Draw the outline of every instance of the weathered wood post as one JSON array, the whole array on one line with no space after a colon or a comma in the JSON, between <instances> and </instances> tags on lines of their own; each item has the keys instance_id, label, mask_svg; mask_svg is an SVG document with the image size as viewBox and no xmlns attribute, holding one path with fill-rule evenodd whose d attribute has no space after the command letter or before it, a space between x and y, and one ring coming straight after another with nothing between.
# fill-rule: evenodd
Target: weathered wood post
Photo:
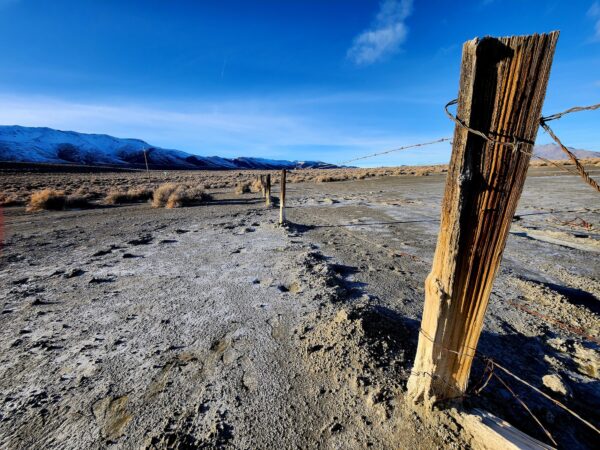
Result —
<instances>
[{"instance_id":1,"label":"weathered wood post","mask_svg":"<svg viewBox=\"0 0 600 450\"><path fill-rule=\"evenodd\" d=\"M522 191L537 131L558 34L554 32L547 34L501 38L475 39L464 43L457 113L458 122L454 132L453 149L445 189L438 240L431 271L425 282L425 302L415 363L408 384L408 399L431 406L434 402L460 397L466 390L474 353L478 343L493 281L500 263L510 225Z\"/></svg>"},{"instance_id":2,"label":"weathered wood post","mask_svg":"<svg viewBox=\"0 0 600 450\"><path fill-rule=\"evenodd\" d=\"M266 207L270 207L271 205L271 175L267 174L265 178L266 179L265 188L265 201Z\"/></svg>"},{"instance_id":3,"label":"weathered wood post","mask_svg":"<svg viewBox=\"0 0 600 450\"><path fill-rule=\"evenodd\" d=\"M264 198L266 191L266 186L265 175L260 175L260 180L261 194Z\"/></svg>"},{"instance_id":4,"label":"weathered wood post","mask_svg":"<svg viewBox=\"0 0 600 450\"><path fill-rule=\"evenodd\" d=\"M147 150L145 148L143 151L144 155L146 170L147 174L149 171L147 156L147 152L146 154Z\"/></svg>"},{"instance_id":5,"label":"weathered wood post","mask_svg":"<svg viewBox=\"0 0 600 450\"><path fill-rule=\"evenodd\" d=\"M282 225L285 223L285 208L286 186L286 171L284 168L281 173L280 190L280 211L279 224Z\"/></svg>"}]
</instances>

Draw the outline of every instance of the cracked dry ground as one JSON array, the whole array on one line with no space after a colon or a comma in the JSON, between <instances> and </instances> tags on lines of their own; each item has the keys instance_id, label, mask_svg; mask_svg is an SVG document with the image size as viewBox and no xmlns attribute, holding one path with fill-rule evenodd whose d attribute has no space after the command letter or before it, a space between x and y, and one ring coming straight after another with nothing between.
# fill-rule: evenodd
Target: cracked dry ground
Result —
<instances>
[{"instance_id":1,"label":"cracked dry ground","mask_svg":"<svg viewBox=\"0 0 600 450\"><path fill-rule=\"evenodd\" d=\"M257 196L220 192L210 205L170 210L152 209L147 204L80 211L25 213L21 207L5 209L6 243L1 257L0 374L0 448L18 448L465 448L474 443L448 413L436 412L424 421L403 403L403 394L414 354L423 295L423 284L435 246L443 176L394 178L288 187L290 228L276 227L277 211L265 209ZM563 224L575 215L598 227L599 211L592 208L595 194L572 178L549 176L541 171L530 176L490 304L480 349L598 424L598 345L510 305L517 304L598 336L598 234ZM513 385L562 446L590 448L595 437L560 410L517 386ZM493 381L480 396L467 399L467 406L487 409L543 441L544 435L505 390ZM473 380L483 369L475 364Z\"/></svg>"}]
</instances>

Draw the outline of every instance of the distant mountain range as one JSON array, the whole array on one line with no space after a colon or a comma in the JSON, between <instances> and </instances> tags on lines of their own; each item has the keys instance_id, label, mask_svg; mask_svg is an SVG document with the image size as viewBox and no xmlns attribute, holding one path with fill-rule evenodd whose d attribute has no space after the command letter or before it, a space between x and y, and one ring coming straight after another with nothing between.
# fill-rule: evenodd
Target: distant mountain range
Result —
<instances>
[{"instance_id":1,"label":"distant mountain range","mask_svg":"<svg viewBox=\"0 0 600 450\"><path fill-rule=\"evenodd\" d=\"M61 131L49 128L39 128L16 126L0 126L0 162L13 162L84 165L89 166L107 166L123 168L145 168L144 152L150 169L201 169L206 170L239 169L274 169L315 168L333 168L337 166L319 161L292 161L245 157L229 159L216 156L209 157L194 155L181 151L156 147L138 139L126 139L98 134L87 134L69 131ZM556 144L536 145L533 153L547 159L567 159L566 155ZM569 148L578 158L600 158L600 152Z\"/></svg>"},{"instance_id":2,"label":"distant mountain range","mask_svg":"<svg viewBox=\"0 0 600 450\"><path fill-rule=\"evenodd\" d=\"M564 151L556 144L546 144L544 145L536 145L534 148L534 155L535 155L551 160L557 160L568 159L568 157ZM573 153L574 153L577 158L600 158L600 152L579 149L575 149L571 147L567 148Z\"/></svg>"},{"instance_id":3,"label":"distant mountain range","mask_svg":"<svg viewBox=\"0 0 600 450\"><path fill-rule=\"evenodd\" d=\"M214 156L209 157L194 155L181 151L156 147L138 139L126 139L98 134L87 134L69 131L62 131L49 128L39 128L16 126L0 126L0 161L57 164L71 164L91 166L113 166L125 168L145 168L145 155L150 169L193 169L212 170L235 169L279 169L310 168L330 168L335 166L319 161L292 161L245 157L231 159Z\"/></svg>"}]
</instances>

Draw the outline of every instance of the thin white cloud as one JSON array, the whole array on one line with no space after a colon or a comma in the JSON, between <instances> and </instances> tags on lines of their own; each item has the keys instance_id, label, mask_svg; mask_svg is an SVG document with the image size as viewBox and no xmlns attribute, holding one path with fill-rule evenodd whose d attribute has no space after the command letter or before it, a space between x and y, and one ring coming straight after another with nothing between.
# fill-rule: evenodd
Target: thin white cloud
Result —
<instances>
[{"instance_id":1,"label":"thin white cloud","mask_svg":"<svg viewBox=\"0 0 600 450\"><path fill-rule=\"evenodd\" d=\"M412 8L413 0L383 0L380 4L380 8L370 28L361 33L355 38L351 47L347 53L348 58L359 65L368 65L378 61L384 57L398 51L406 39L408 33L408 29L405 22L412 12Z\"/></svg>"},{"instance_id":2,"label":"thin white cloud","mask_svg":"<svg viewBox=\"0 0 600 450\"><path fill-rule=\"evenodd\" d=\"M594 29L594 33L593 40L596 41L600 41L600 2L597 1L592 4L587 13L588 17L595 21Z\"/></svg>"},{"instance_id":3,"label":"thin white cloud","mask_svg":"<svg viewBox=\"0 0 600 450\"><path fill-rule=\"evenodd\" d=\"M144 104L81 102L49 97L0 94L0 125L46 126L51 128L89 133L103 133L124 138L138 138L160 147L177 149L203 155L217 155L226 157L243 156L255 156L302 159L305 152L316 146L323 149L316 157L333 162L339 162L352 156L395 147L409 143L431 140L432 136L394 132L390 133L376 128L348 126L343 123L317 121L309 113L303 114L288 111L280 104L265 104L262 99L236 102L209 102L184 105L178 104Z\"/></svg>"}]
</instances>

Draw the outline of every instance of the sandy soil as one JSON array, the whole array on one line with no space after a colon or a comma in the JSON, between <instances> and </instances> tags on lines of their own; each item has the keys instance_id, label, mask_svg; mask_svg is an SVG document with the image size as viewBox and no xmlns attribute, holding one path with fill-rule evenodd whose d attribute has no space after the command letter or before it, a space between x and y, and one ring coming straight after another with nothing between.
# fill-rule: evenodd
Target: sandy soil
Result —
<instances>
[{"instance_id":1,"label":"sandy soil","mask_svg":"<svg viewBox=\"0 0 600 450\"><path fill-rule=\"evenodd\" d=\"M21 206L4 209L6 243L0 258L0 448L289 448L467 448L473 443L446 411L436 411L425 420L403 402L403 393L414 355L423 300L423 287L435 246L444 176L397 177L319 184L296 184L288 186L290 228L276 227L277 210L265 208L255 193L235 196L231 190L214 191L215 200L207 205L172 210L154 209L145 204L76 211L26 213ZM479 349L597 425L600 421L599 345L600 315L600 212L597 194L577 179L540 168L531 171L494 288ZM596 436L554 405L508 378L505 378L564 448L593 448ZM546 437L501 384L492 380L480 395L465 398L466 408L484 408L543 441ZM478 382L484 365L476 362L471 380Z\"/></svg>"}]
</instances>

